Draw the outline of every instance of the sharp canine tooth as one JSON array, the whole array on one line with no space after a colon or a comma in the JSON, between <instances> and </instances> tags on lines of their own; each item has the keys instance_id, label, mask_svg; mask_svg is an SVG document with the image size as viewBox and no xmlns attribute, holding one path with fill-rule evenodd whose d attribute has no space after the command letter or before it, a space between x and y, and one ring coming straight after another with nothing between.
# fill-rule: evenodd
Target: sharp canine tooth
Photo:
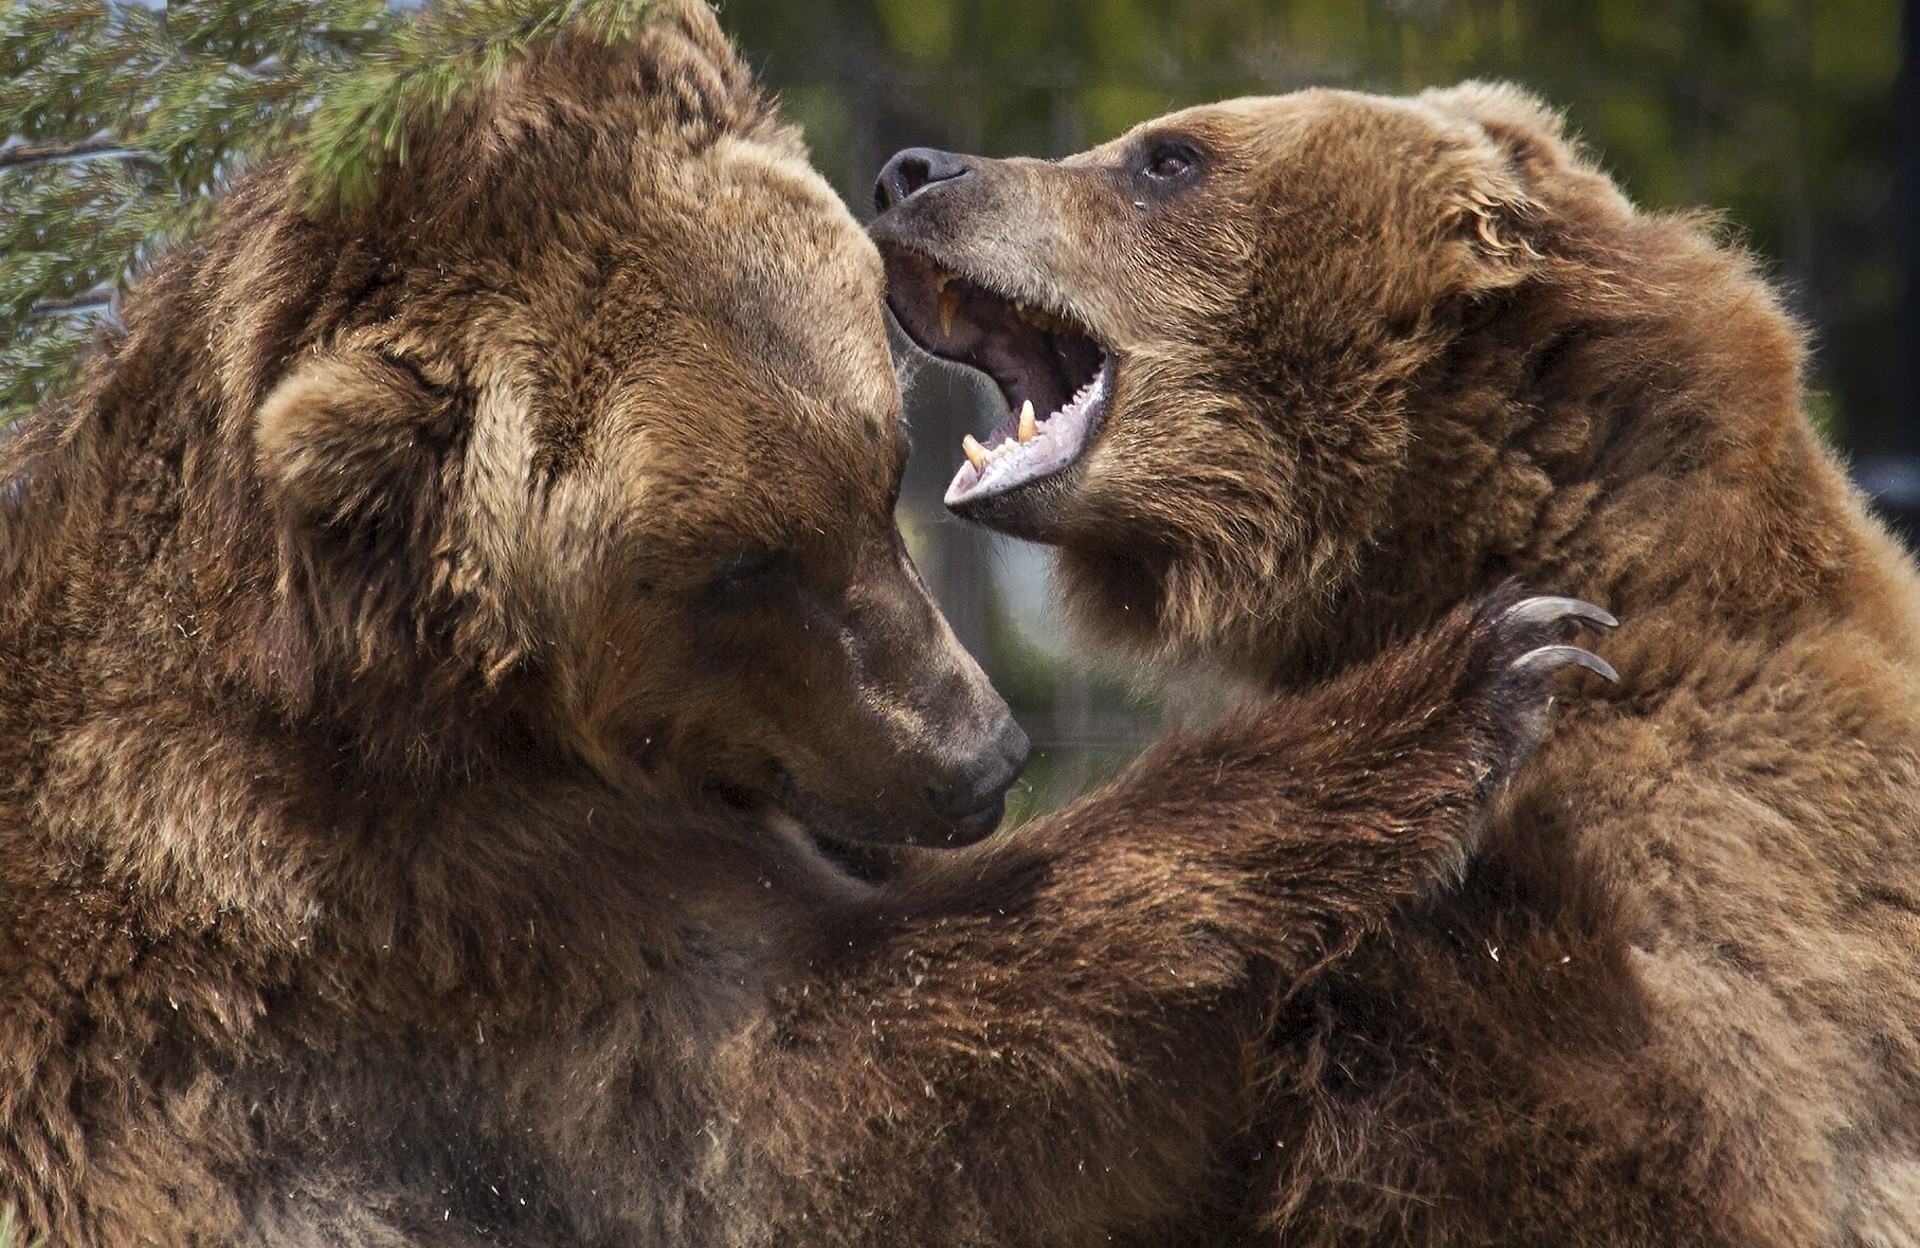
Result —
<instances>
[{"instance_id":1,"label":"sharp canine tooth","mask_svg":"<svg viewBox=\"0 0 1920 1248\"><path fill-rule=\"evenodd\" d=\"M943 285L938 292L937 302L940 330L942 337L951 337L953 321L960 302L959 293L946 289Z\"/></svg>"},{"instance_id":2,"label":"sharp canine tooth","mask_svg":"<svg viewBox=\"0 0 1920 1248\"><path fill-rule=\"evenodd\" d=\"M1029 442L1038 434L1038 430L1034 406L1031 399L1024 401L1019 418L1017 438L1019 442L1023 444Z\"/></svg>"},{"instance_id":3,"label":"sharp canine tooth","mask_svg":"<svg viewBox=\"0 0 1920 1248\"><path fill-rule=\"evenodd\" d=\"M990 458L988 451L970 434L963 436L962 448L970 462L976 471L982 471Z\"/></svg>"}]
</instances>

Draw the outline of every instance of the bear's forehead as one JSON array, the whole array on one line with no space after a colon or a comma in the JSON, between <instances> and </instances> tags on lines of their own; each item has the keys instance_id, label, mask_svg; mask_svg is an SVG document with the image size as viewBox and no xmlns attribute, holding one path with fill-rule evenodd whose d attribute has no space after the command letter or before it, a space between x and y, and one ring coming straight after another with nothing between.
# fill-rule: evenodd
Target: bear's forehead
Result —
<instances>
[{"instance_id":1,"label":"bear's forehead","mask_svg":"<svg viewBox=\"0 0 1920 1248\"><path fill-rule=\"evenodd\" d=\"M876 249L837 196L779 131L768 137L729 133L695 149L640 140L598 147L594 166L563 182L489 184L487 221L505 223L498 238L447 231L423 243L415 259L423 287L447 293L444 299L414 301L402 315L429 333L451 332L481 386L514 394L528 424L517 442L530 469L551 478L606 462L620 478L684 476L691 482L737 474L764 480L792 462L843 466L863 494L871 478L885 491L900 436L898 385L885 335L882 268Z\"/></svg>"},{"instance_id":2,"label":"bear's forehead","mask_svg":"<svg viewBox=\"0 0 1920 1248\"><path fill-rule=\"evenodd\" d=\"M749 142L719 145L702 212L685 220L691 262L662 274L683 304L756 389L836 415L836 419L890 428L896 419L899 397L883 322L884 272L876 247L818 173L792 153Z\"/></svg>"},{"instance_id":3,"label":"bear's forehead","mask_svg":"<svg viewBox=\"0 0 1920 1248\"><path fill-rule=\"evenodd\" d=\"M790 297L797 295L828 305L855 302L878 307L884 292L884 271L876 248L835 193L809 164L788 152L756 142L732 141L717 145L713 161L701 165L697 190L705 200L704 212L685 218L689 232L697 234L729 288L746 297L775 293Z\"/></svg>"},{"instance_id":4,"label":"bear's forehead","mask_svg":"<svg viewBox=\"0 0 1920 1248\"><path fill-rule=\"evenodd\" d=\"M1422 101L1330 88L1310 88L1282 95L1241 97L1182 109L1141 124L1111 142L1084 155L1093 161L1130 150L1150 135L1179 133L1228 151L1255 157L1279 157L1304 145L1369 137L1375 141L1392 132L1439 138L1459 129L1458 123Z\"/></svg>"},{"instance_id":5,"label":"bear's forehead","mask_svg":"<svg viewBox=\"0 0 1920 1248\"><path fill-rule=\"evenodd\" d=\"M739 533L753 532L769 544L786 544L807 533L852 532L847 526L885 517L907 452L903 428L893 414L824 400L818 396L765 385L738 359L711 363L689 357L615 399L586 466L590 477L623 484L619 492L633 503L641 528L651 528L666 500L684 516L702 515Z\"/></svg>"},{"instance_id":6,"label":"bear's forehead","mask_svg":"<svg viewBox=\"0 0 1920 1248\"><path fill-rule=\"evenodd\" d=\"M824 181L788 149L728 138L701 155L634 169L629 195L614 203L575 202L561 230L538 240L512 263L478 265L471 278L484 292L475 303L490 314L467 322L469 339L477 356L507 359L510 371L529 370L535 386L575 408L591 409L616 390L673 392L674 401L697 403L722 394L734 407L749 411L800 406L884 430L896 422L898 396L883 315L884 273L875 247Z\"/></svg>"}]
</instances>

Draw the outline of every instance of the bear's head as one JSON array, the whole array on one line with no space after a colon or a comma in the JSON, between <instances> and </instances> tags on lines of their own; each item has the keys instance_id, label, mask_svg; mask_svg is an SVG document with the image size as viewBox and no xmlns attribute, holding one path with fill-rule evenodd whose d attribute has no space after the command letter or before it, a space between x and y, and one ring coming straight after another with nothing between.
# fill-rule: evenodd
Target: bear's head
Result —
<instances>
[{"instance_id":1,"label":"bear's head","mask_svg":"<svg viewBox=\"0 0 1920 1248\"><path fill-rule=\"evenodd\" d=\"M1194 108L1158 119L1092 151L1057 162L983 159L920 148L898 153L878 179L873 233L888 264L891 308L908 334L930 353L984 370L1006 398L1006 420L967 450L946 500L963 517L1057 546L1066 601L1100 635L1142 654L1221 659L1255 677L1310 665L1345 642L1330 606L1361 592L1422 594L1427 612L1516 570L1488 551L1413 549L1440 524L1459 534L1488 528L1462 510L1511 508L1488 467L1512 429L1461 400L1461 391L1512 385L1511 375L1473 376L1475 353L1461 345L1525 302L1556 265L1630 223L1628 203L1561 138L1559 118L1513 88L1471 84L1401 100L1324 89Z\"/></svg>"},{"instance_id":2,"label":"bear's head","mask_svg":"<svg viewBox=\"0 0 1920 1248\"><path fill-rule=\"evenodd\" d=\"M165 369L126 367L141 352L187 351L170 391L219 413L234 479L188 483L184 546L207 566L192 580L210 601L230 681L262 690L279 715L323 722L363 764L431 778L498 766L588 767L610 783L785 809L831 837L958 844L992 830L1027 748L1005 705L947 627L910 564L892 515L906 449L881 309L883 272L872 246L761 96L703 5L669 5L636 47L550 41L416 133L366 201L316 208L290 168L243 179L205 244L151 278L154 296L131 299L117 385L139 385ZM189 444L188 469L228 462Z\"/></svg>"}]
</instances>

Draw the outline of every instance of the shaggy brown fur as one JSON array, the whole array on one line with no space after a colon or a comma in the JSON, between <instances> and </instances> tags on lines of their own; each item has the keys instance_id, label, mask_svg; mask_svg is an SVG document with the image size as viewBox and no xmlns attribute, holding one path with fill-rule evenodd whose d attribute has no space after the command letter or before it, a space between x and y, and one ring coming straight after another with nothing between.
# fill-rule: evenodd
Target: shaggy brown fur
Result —
<instances>
[{"instance_id":1,"label":"shaggy brown fur","mask_svg":"<svg viewBox=\"0 0 1920 1248\"><path fill-rule=\"evenodd\" d=\"M77 399L26 421L0 448L0 1197L56 1246L1084 1243L1177 1220L1246 1109L1248 1057L1278 995L1457 866L1542 723L1564 607L1467 613L1353 676L1160 754L1115 788L1016 836L954 852L896 849L880 883L852 877L810 837L962 841L985 832L1024 745L913 579L889 515L902 452L875 253L759 98L704 9L685 8L622 51L549 44L411 144L417 156L361 211L309 220L287 176L265 171L233 192L221 225L147 276Z\"/></svg>"},{"instance_id":2,"label":"shaggy brown fur","mask_svg":"<svg viewBox=\"0 0 1920 1248\"><path fill-rule=\"evenodd\" d=\"M1213 659L1278 688L1366 659L1392 631L1421 624L1509 575L1608 605L1629 623L1605 649L1626 683L1583 692L1501 810L1462 887L1397 923L1300 997L1285 1025L1269 1133L1249 1145L1271 1199L1259 1212L1288 1244L1920 1244L1920 600L1911 563L1870 518L1801 413L1802 338L1762 279L1698 217L1643 214L1563 138L1558 118L1514 89L1474 84L1402 100L1319 90L1178 112L1059 165L906 152L882 176L878 223L901 320L930 348L986 362L1010 391L1035 364L992 355L981 336L1013 297L1037 308L1069 358L1084 334L1113 358L1115 392L1086 451L1065 471L966 507L975 517L1058 545L1067 600L1099 636L1135 654Z\"/></svg>"}]
</instances>

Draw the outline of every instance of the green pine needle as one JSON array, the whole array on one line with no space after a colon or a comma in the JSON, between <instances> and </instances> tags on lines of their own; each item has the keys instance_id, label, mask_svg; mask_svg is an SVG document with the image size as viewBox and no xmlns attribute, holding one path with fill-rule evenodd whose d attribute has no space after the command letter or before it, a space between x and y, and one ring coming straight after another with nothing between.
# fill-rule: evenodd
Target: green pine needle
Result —
<instances>
[{"instance_id":1,"label":"green pine needle","mask_svg":"<svg viewBox=\"0 0 1920 1248\"><path fill-rule=\"evenodd\" d=\"M15 144L0 150L0 427L49 398L71 379L96 323L132 273L154 252L203 222L219 185L261 154L293 144L303 165L313 210L352 204L370 193L385 170L405 161L408 130L443 116L460 95L495 84L513 59L541 39L564 36L611 44L636 37L657 0L443 0L415 14L396 14L381 0L173 0L163 12L116 0L25 0L0 13L0 137Z\"/></svg>"},{"instance_id":2,"label":"green pine needle","mask_svg":"<svg viewBox=\"0 0 1920 1248\"><path fill-rule=\"evenodd\" d=\"M654 0L475 0L467 5L442 5L397 28L388 44L370 51L326 90L302 143L315 206L355 202L369 192L388 162L405 162L407 129L443 115L462 92L493 87L512 59L535 41L561 32L609 44L633 38L647 19Z\"/></svg>"}]
</instances>

